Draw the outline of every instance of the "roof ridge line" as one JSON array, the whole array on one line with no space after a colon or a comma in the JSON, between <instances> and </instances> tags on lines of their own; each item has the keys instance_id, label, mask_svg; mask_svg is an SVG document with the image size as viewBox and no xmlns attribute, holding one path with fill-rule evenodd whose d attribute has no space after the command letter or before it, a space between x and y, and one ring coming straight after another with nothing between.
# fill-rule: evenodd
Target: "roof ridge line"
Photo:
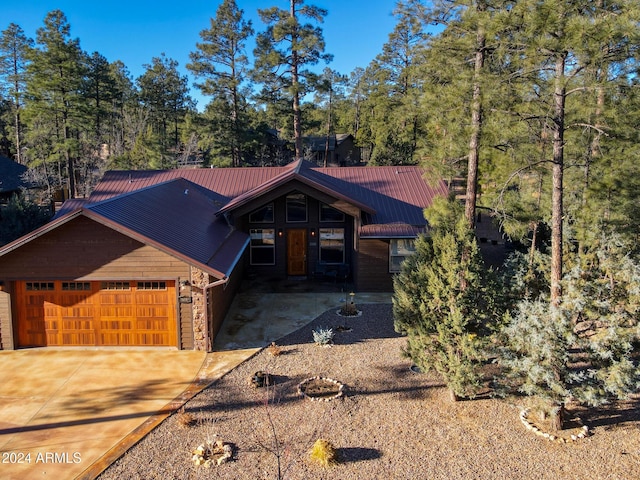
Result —
<instances>
[{"instance_id":1,"label":"roof ridge line","mask_svg":"<svg viewBox=\"0 0 640 480\"><path fill-rule=\"evenodd\" d=\"M207 190L206 188L199 185L183 177L179 176L171 179L166 180L162 182L149 185L148 186L122 193L115 196L111 197L95 202L90 202L82 208L88 209L119 199L125 198L134 194L138 194L142 192L174 182L179 181L183 181Z\"/></svg>"}]
</instances>

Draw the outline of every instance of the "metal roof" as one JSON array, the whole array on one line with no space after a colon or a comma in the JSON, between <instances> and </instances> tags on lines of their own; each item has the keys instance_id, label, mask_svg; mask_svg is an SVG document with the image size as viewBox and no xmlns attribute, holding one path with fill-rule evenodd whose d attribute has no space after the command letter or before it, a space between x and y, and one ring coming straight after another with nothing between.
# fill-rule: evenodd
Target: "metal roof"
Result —
<instances>
[{"instance_id":1,"label":"metal roof","mask_svg":"<svg viewBox=\"0 0 640 480\"><path fill-rule=\"evenodd\" d=\"M447 195L447 187L441 179L430 184L425 178L425 171L416 166L344 167L316 167L305 161L296 161L284 167L254 167L195 169L182 169L162 171L113 171L107 172L89 200L95 202L172 179L181 177L218 194L221 202L226 203L219 209L223 212L231 211L254 198L294 179L302 181L314 188L359 207L365 213L364 222L370 224L387 224L400 222L423 227L426 223L422 210L431 205L434 197Z\"/></svg>"},{"instance_id":2,"label":"metal roof","mask_svg":"<svg viewBox=\"0 0 640 480\"><path fill-rule=\"evenodd\" d=\"M260 195L295 179L332 197L346 201L361 209L363 224L359 233L368 238L397 238L417 235L427 227L422 211L430 205L435 197L447 195L447 188L441 179L431 184L426 181L424 170L414 166L364 167L316 167L305 161L297 161L285 167L256 167L213 169L184 169L161 171L109 171L86 202L72 201L49 223L0 249L1 256L77 217L83 215L195 266L218 278L225 278L230 274L249 242L249 236L232 228L227 222L224 214Z\"/></svg>"},{"instance_id":3,"label":"metal roof","mask_svg":"<svg viewBox=\"0 0 640 480\"><path fill-rule=\"evenodd\" d=\"M360 229L360 237L363 238L414 238L426 231L425 227L420 227L402 223L400 224L382 224L384 225L377 224L363 225Z\"/></svg>"},{"instance_id":4,"label":"metal roof","mask_svg":"<svg viewBox=\"0 0 640 480\"><path fill-rule=\"evenodd\" d=\"M197 266L219 278L223 278L229 274L249 240L249 235L234 230L224 219L216 216L224 199L218 194L182 178L169 181L117 196L85 207L89 217L108 224L113 228L131 236L139 235L143 241ZM224 247L225 255L216 255ZM97 214L101 219L91 214Z\"/></svg>"}]
</instances>

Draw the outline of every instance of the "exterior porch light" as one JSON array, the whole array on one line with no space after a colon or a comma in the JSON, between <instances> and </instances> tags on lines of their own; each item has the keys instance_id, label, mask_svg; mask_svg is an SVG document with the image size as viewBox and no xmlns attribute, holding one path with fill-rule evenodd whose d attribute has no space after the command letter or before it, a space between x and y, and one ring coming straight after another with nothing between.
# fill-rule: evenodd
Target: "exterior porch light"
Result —
<instances>
[{"instance_id":1,"label":"exterior porch light","mask_svg":"<svg viewBox=\"0 0 640 480\"><path fill-rule=\"evenodd\" d=\"M313 227L312 229L311 227L310 232L311 237L315 237L316 233L316 231Z\"/></svg>"},{"instance_id":2,"label":"exterior porch light","mask_svg":"<svg viewBox=\"0 0 640 480\"><path fill-rule=\"evenodd\" d=\"M278 237L282 237L283 235L283 229L281 228L279 229L278 230Z\"/></svg>"}]
</instances>

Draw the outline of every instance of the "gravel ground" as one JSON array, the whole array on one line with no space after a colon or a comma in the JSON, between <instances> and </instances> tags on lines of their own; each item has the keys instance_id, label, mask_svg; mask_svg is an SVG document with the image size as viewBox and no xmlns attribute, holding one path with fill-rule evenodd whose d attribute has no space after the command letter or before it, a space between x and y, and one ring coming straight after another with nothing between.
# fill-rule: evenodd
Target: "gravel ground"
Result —
<instances>
[{"instance_id":1,"label":"gravel ground","mask_svg":"<svg viewBox=\"0 0 640 480\"><path fill-rule=\"evenodd\" d=\"M400 354L405 341L394 332L390 305L359 305L363 316L345 319L330 310L303 328L277 342L284 352L275 357L265 349L187 403L184 409L196 420L192 426L182 426L179 413L170 417L104 472L99 479L186 479L215 478L241 480L278 479L278 462L282 478L293 479L586 479L640 479L640 397L607 410L582 412L583 418L592 426L593 435L572 444L552 443L528 432L517 417L525 399L511 401L486 398L453 403L436 376L413 373L409 368L412 363ZM345 384L344 398L326 402L311 401L297 395L297 386L302 380L316 375L327 376ZM203 442L217 439L232 443L234 450L234 461L215 467L195 466L191 459L191 451ZM318 437L328 439L338 450L340 464L326 469L308 462L307 452ZM336 333L332 347L319 347L312 343L312 330L318 327L349 326L352 331ZM275 387L253 388L248 379L258 370L270 372L276 380ZM281 450L279 463L276 446Z\"/></svg>"}]
</instances>

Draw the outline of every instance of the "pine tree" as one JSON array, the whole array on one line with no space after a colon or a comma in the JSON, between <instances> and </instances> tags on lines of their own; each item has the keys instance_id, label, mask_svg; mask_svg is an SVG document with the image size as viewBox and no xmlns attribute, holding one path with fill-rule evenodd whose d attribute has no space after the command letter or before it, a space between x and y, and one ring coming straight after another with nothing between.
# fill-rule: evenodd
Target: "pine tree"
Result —
<instances>
[{"instance_id":1,"label":"pine tree","mask_svg":"<svg viewBox=\"0 0 640 480\"><path fill-rule=\"evenodd\" d=\"M501 355L502 363L510 373L510 380L523 393L537 396L545 400L555 428L562 429L567 402L574 401L582 405L598 406L614 398L623 399L640 389L640 367L634 359L634 343L640 341L640 265L629 254L629 246L616 233L609 233L591 241L591 248L572 259L573 266L563 278L563 300L557 305L548 302L546 296L522 300L503 332L506 342Z\"/></svg>"},{"instance_id":2,"label":"pine tree","mask_svg":"<svg viewBox=\"0 0 640 480\"><path fill-rule=\"evenodd\" d=\"M480 388L482 376L483 344L497 317L497 311L491 299L493 294L489 287L490 283L482 276L483 265L474 234L464 216L464 208L455 200L438 199L425 213L429 226L429 236L420 236L417 240L415 253L404 261L400 274L394 278L393 308L395 330L408 336L406 354L424 371L433 370L442 376L454 399L458 397L473 397Z\"/></svg>"},{"instance_id":3,"label":"pine tree","mask_svg":"<svg viewBox=\"0 0 640 480\"><path fill-rule=\"evenodd\" d=\"M223 110L228 111L230 121L228 126L224 125L221 130L216 131L215 138L223 137L228 142L233 166L240 166L242 159L243 130L246 129L246 119L243 113L245 100L245 94L241 88L247 74L248 59L245 54L246 41L253 35L252 23L243 19L243 10L237 8L236 0L224 0L216 12L216 17L210 19L210 28L199 32L202 42L197 44L197 51L190 54L191 63L186 66L199 78L204 78L204 82L195 84L203 94L213 96L218 108L221 102L228 104ZM222 148L222 142L216 141L218 145Z\"/></svg>"},{"instance_id":4,"label":"pine tree","mask_svg":"<svg viewBox=\"0 0 640 480\"><path fill-rule=\"evenodd\" d=\"M27 67L29 60L29 52L33 47L33 40L26 37L21 27L12 22L2 33L0 37L0 79L5 86L5 90L12 103L11 109L13 113L13 118L16 158L17 163L23 163L22 152L23 125L21 119L21 114L23 106L23 98L25 94L27 77Z\"/></svg>"},{"instance_id":5,"label":"pine tree","mask_svg":"<svg viewBox=\"0 0 640 480\"><path fill-rule=\"evenodd\" d=\"M319 61L330 62L333 56L324 53L325 44L321 28L310 23L301 23L302 19L306 18L320 24L327 15L327 10L311 5L305 5L303 0L290 0L290 7L288 11L275 7L257 10L262 20L267 26L267 30L257 35L257 46L254 52L255 61L253 73L254 80L265 85L263 95L279 90L286 90L290 96L292 104L293 130L296 158L303 158L302 137L301 98L313 88L316 75L305 67L316 65Z\"/></svg>"},{"instance_id":6,"label":"pine tree","mask_svg":"<svg viewBox=\"0 0 640 480\"><path fill-rule=\"evenodd\" d=\"M184 119L186 113L194 104L188 93L188 78L179 74L178 68L178 62L169 58L163 53L160 57L154 57L151 64L145 64L145 71L136 81L139 87L139 99L148 110L153 132L147 132L147 140L159 147L156 160L160 165L173 165L175 156L179 148L180 138L179 126Z\"/></svg>"},{"instance_id":7,"label":"pine tree","mask_svg":"<svg viewBox=\"0 0 640 480\"><path fill-rule=\"evenodd\" d=\"M358 136L360 143L371 145L371 163L380 165L389 164L416 164L418 160L416 154L423 144L427 135L425 125L429 109L420 104L420 100L423 84L421 67L427 38L424 20L421 14L420 2L410 0L397 3L394 13L398 20L396 25L383 46L383 50L370 64L364 72L364 79L360 79L360 85L367 85L367 95L360 118L363 127Z\"/></svg>"},{"instance_id":8,"label":"pine tree","mask_svg":"<svg viewBox=\"0 0 640 480\"><path fill-rule=\"evenodd\" d=\"M69 191L69 196L73 198L76 194L76 171L75 164L78 153L78 145L76 140L82 127L82 92L85 73L85 67L78 39L70 39L70 27L63 12L55 9L46 16L43 27L37 30L36 35L37 48L31 51L31 62L28 67L27 97L28 101L25 105L25 115L33 122L37 122L37 128L32 127L29 133L31 147L45 134L51 147L47 150L44 158L33 159L38 162L46 161L63 162L66 166L66 181ZM36 151L32 147L29 152Z\"/></svg>"}]
</instances>

